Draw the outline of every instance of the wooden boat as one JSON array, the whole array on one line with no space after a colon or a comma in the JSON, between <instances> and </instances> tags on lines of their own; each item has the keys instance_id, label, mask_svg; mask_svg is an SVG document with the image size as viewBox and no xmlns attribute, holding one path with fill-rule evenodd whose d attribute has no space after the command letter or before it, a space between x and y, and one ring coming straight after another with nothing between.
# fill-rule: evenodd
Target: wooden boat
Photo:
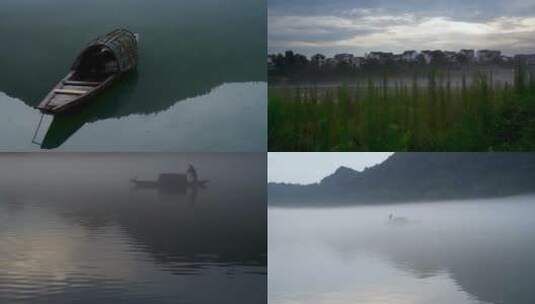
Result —
<instances>
[{"instance_id":1,"label":"wooden boat","mask_svg":"<svg viewBox=\"0 0 535 304\"><path fill-rule=\"evenodd\" d=\"M137 35L125 29L117 29L92 41L79 55L72 66L70 71L48 94L37 107L42 113L55 114L63 112L85 103L92 97L111 85L120 76L136 67L138 58L137 45Z\"/></svg>"}]
</instances>

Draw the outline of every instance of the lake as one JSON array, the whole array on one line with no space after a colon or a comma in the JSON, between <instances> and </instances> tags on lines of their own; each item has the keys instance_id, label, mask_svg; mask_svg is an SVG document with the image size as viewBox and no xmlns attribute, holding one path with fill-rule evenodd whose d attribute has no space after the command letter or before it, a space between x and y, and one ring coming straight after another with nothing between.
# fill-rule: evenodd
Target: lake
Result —
<instances>
[{"instance_id":1,"label":"lake","mask_svg":"<svg viewBox=\"0 0 535 304\"><path fill-rule=\"evenodd\" d=\"M269 208L268 215L269 302L274 304L289 303L491 303L535 303L535 292L532 285L535 280L535 196L520 196L497 199L354 207L331 209L299 209ZM393 213L393 221L387 218Z\"/></svg>"},{"instance_id":2,"label":"lake","mask_svg":"<svg viewBox=\"0 0 535 304\"><path fill-rule=\"evenodd\" d=\"M0 303L267 303L267 225L265 189L266 179L265 154L119 154L74 154L54 153L4 154L0 158L0 246ZM184 172L190 163L196 167L200 179L209 181L204 188L135 187L129 180L156 181L161 173Z\"/></svg>"},{"instance_id":3,"label":"lake","mask_svg":"<svg viewBox=\"0 0 535 304\"><path fill-rule=\"evenodd\" d=\"M0 19L0 111L3 115L0 125L0 151L30 151L44 149L71 151L155 151L219 152L266 151L266 107L267 102L266 65L266 20L265 1L229 0L174 1L170 0L143 1L137 0L116 1L9 0L1 2ZM77 54L89 41L118 27L125 27L140 34L138 70L130 73L88 105L71 114L44 118L34 144L32 138L42 116L34 108L47 93L68 71Z\"/></svg>"}]
</instances>

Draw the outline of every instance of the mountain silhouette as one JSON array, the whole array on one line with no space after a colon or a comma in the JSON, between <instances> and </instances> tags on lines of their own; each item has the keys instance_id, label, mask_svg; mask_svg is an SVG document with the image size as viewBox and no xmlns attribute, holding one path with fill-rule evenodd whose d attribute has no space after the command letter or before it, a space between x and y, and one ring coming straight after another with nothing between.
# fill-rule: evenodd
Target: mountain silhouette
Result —
<instances>
[{"instance_id":1,"label":"mountain silhouette","mask_svg":"<svg viewBox=\"0 0 535 304\"><path fill-rule=\"evenodd\" d=\"M289 206L337 206L359 204L374 204L404 202L499 197L535 192L535 153L395 153L381 164L359 171L344 167L340 167L332 174L324 178L318 183L306 185L275 183L268 183L269 199L270 205Z\"/></svg>"}]
</instances>

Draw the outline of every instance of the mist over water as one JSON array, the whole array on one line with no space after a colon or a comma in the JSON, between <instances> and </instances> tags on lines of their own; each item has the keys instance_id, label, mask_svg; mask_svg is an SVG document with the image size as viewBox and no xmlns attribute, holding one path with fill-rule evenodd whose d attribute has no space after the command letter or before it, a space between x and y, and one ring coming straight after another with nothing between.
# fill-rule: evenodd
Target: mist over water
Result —
<instances>
[{"instance_id":1,"label":"mist over water","mask_svg":"<svg viewBox=\"0 0 535 304\"><path fill-rule=\"evenodd\" d=\"M0 302L55 303L215 303L266 303L267 260L265 183L266 185L266 164L264 154L72 154L54 153L50 154L4 154L0 156L0 243ZM149 189L135 188L130 179L156 181L162 173L184 173L190 163L195 166L201 180L208 180L206 187L181 191L161 187Z\"/></svg>"},{"instance_id":2,"label":"mist over water","mask_svg":"<svg viewBox=\"0 0 535 304\"><path fill-rule=\"evenodd\" d=\"M535 213L534 196L519 196L499 199L438 202L428 203L312 209L269 208L269 303L534 303L535 299L532 283L535 279Z\"/></svg>"}]
</instances>

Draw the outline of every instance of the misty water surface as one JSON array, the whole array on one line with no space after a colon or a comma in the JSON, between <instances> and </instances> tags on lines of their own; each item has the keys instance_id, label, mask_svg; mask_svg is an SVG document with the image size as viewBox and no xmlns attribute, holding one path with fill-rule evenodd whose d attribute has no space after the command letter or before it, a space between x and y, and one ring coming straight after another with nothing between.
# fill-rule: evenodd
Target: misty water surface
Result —
<instances>
[{"instance_id":1,"label":"misty water surface","mask_svg":"<svg viewBox=\"0 0 535 304\"><path fill-rule=\"evenodd\" d=\"M535 279L535 196L524 196L500 199L359 207L332 209L296 209L270 208L268 212L269 222L269 303L460 303L535 303L535 292L532 285ZM394 216L394 221L387 221L390 213Z\"/></svg>"},{"instance_id":2,"label":"misty water surface","mask_svg":"<svg viewBox=\"0 0 535 304\"><path fill-rule=\"evenodd\" d=\"M329 89L336 88L343 85L349 87L367 88L370 83L377 87L381 87L386 86L392 88L405 86L411 88L415 85L422 88L428 87L430 83L430 79L431 71L415 71L413 72L407 72L387 74L367 73L361 73L352 77L346 76L336 80L324 80L320 79L314 80L309 79L300 81L285 81L270 83L270 88L306 88ZM474 81L480 80L483 75L492 85L503 87L506 83L511 86L514 82L515 73L514 68L494 67L473 68L465 70L459 70L455 69L449 70L445 68L436 70L435 75L435 81L437 85L446 87L448 85L452 88L461 88L463 83L463 76L466 86L472 85Z\"/></svg>"},{"instance_id":3,"label":"misty water surface","mask_svg":"<svg viewBox=\"0 0 535 304\"><path fill-rule=\"evenodd\" d=\"M265 190L266 176L265 156L261 154L239 154L225 155L203 154L188 155L160 154L5 154L0 156L0 240L0 303L266 303L267 250ZM179 191L171 189L135 189L129 179L157 180L160 173L183 173L190 163L197 167L199 178L209 180L206 189Z\"/></svg>"},{"instance_id":4,"label":"misty water surface","mask_svg":"<svg viewBox=\"0 0 535 304\"><path fill-rule=\"evenodd\" d=\"M188 151L195 152L216 151L266 151L266 22L265 1L232 0L226 1L215 0L185 1L160 0L150 1L128 0L124 1L6 0L0 4L0 109L3 115L0 125L0 151L21 151L45 149L57 149L73 151ZM111 88L74 114L46 117L36 144L32 144L32 137L40 118L40 113L34 109L54 85L65 76L80 50L91 40L118 27L125 27L140 34L138 70L128 74Z\"/></svg>"}]
</instances>

